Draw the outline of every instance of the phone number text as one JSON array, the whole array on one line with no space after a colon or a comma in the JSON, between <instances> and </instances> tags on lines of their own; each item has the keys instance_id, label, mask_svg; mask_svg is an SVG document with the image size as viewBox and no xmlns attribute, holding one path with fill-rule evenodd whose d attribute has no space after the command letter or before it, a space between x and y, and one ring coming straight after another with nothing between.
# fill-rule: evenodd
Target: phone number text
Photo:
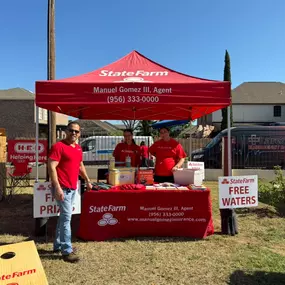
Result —
<instances>
[{"instance_id":1,"label":"phone number text","mask_svg":"<svg viewBox=\"0 0 285 285\"><path fill-rule=\"evenodd\" d=\"M108 96L107 99L107 103L158 103L159 101L159 97L157 96Z\"/></svg>"},{"instance_id":2,"label":"phone number text","mask_svg":"<svg viewBox=\"0 0 285 285\"><path fill-rule=\"evenodd\" d=\"M149 215L149 217L182 217L184 216L184 212L150 212Z\"/></svg>"}]
</instances>

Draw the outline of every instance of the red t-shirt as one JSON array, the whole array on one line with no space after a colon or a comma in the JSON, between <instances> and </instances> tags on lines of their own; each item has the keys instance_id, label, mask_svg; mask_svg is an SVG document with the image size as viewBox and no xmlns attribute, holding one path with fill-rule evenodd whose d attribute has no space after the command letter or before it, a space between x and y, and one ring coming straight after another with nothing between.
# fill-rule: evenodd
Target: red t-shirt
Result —
<instances>
[{"instance_id":1,"label":"red t-shirt","mask_svg":"<svg viewBox=\"0 0 285 285\"><path fill-rule=\"evenodd\" d=\"M149 156L148 146L144 145L143 145L141 146L140 147L141 153L141 157L144 158L148 158Z\"/></svg>"},{"instance_id":2,"label":"red t-shirt","mask_svg":"<svg viewBox=\"0 0 285 285\"><path fill-rule=\"evenodd\" d=\"M180 143L179 143L175 140L171 138L169 141L159 140L157 141L150 147L149 152L156 157L155 174L158 176L172 176L173 174L172 169L181 158L185 158L187 156L186 155Z\"/></svg>"},{"instance_id":3,"label":"red t-shirt","mask_svg":"<svg viewBox=\"0 0 285 285\"><path fill-rule=\"evenodd\" d=\"M129 145L126 143L119 143L116 147L113 153L116 162L125 162L127 156L130 156L131 160L131 166L133 167L138 167L136 166L140 165L140 147L137 145L133 144Z\"/></svg>"},{"instance_id":4,"label":"red t-shirt","mask_svg":"<svg viewBox=\"0 0 285 285\"><path fill-rule=\"evenodd\" d=\"M77 188L78 178L79 174L80 164L82 160L82 151L81 147L77 144L74 147L65 143L63 140L59 142L55 143L52 147L50 151L49 158L59 162L58 166L56 167L58 179L60 186L66 188L70 188L75 190Z\"/></svg>"}]
</instances>

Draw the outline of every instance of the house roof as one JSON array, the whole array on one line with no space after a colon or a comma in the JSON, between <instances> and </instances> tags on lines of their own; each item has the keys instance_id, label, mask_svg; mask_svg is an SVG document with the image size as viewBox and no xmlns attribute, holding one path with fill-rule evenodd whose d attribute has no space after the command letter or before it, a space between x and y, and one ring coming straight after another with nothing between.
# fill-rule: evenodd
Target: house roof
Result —
<instances>
[{"instance_id":1,"label":"house roof","mask_svg":"<svg viewBox=\"0 0 285 285\"><path fill-rule=\"evenodd\" d=\"M35 100L35 94L25 89L21 88L10 88L12 89L0 90L0 100Z\"/></svg>"},{"instance_id":2,"label":"house roof","mask_svg":"<svg viewBox=\"0 0 285 285\"><path fill-rule=\"evenodd\" d=\"M113 124L107 121L103 121L103 122L113 128L115 129L113 130L121 130L125 129L125 126L120 124Z\"/></svg>"},{"instance_id":3,"label":"house roof","mask_svg":"<svg viewBox=\"0 0 285 285\"><path fill-rule=\"evenodd\" d=\"M232 90L232 100L233 104L285 104L285 84L281 82L245 82Z\"/></svg>"},{"instance_id":4,"label":"house roof","mask_svg":"<svg viewBox=\"0 0 285 285\"><path fill-rule=\"evenodd\" d=\"M82 134L91 135L109 135L117 130L116 128L99 120L82 120L78 119L80 120L74 120L80 125L82 132Z\"/></svg>"}]
</instances>

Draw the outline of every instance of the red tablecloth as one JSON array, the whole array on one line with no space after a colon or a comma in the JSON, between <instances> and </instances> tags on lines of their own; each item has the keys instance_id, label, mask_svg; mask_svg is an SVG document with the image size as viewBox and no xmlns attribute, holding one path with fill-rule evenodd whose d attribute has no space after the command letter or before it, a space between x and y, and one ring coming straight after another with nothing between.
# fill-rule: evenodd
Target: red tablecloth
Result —
<instances>
[{"instance_id":1,"label":"red tablecloth","mask_svg":"<svg viewBox=\"0 0 285 285\"><path fill-rule=\"evenodd\" d=\"M106 191L102 190L97 192L93 191L84 193L83 204L78 235L81 239L90 240L101 241L114 238L145 236L171 236L182 237L203 238L214 233L212 214L212 207L210 195L210 190L201 191L155 190L147 190L141 191L137 190L129 191Z\"/></svg>"}]
</instances>

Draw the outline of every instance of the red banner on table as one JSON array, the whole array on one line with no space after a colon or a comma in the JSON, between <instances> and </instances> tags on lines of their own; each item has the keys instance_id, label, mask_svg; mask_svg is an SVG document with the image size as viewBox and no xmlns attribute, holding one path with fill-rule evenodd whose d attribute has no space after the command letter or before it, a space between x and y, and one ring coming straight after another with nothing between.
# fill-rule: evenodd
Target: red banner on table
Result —
<instances>
[{"instance_id":1,"label":"red banner on table","mask_svg":"<svg viewBox=\"0 0 285 285\"><path fill-rule=\"evenodd\" d=\"M85 240L90 240L101 241L114 238L145 236L169 236L199 238L203 238L214 233L212 214L212 207L209 190L201 191L158 190L132 191L109 191L87 192L84 195L83 208L81 213L80 226L78 236Z\"/></svg>"},{"instance_id":2,"label":"red banner on table","mask_svg":"<svg viewBox=\"0 0 285 285\"><path fill-rule=\"evenodd\" d=\"M35 162L36 160L36 141L34 140L9 140L8 143L8 161L11 162L15 161L19 163L30 162ZM39 140L39 162L46 162L47 160L47 148L48 150L47 140Z\"/></svg>"}]
</instances>

